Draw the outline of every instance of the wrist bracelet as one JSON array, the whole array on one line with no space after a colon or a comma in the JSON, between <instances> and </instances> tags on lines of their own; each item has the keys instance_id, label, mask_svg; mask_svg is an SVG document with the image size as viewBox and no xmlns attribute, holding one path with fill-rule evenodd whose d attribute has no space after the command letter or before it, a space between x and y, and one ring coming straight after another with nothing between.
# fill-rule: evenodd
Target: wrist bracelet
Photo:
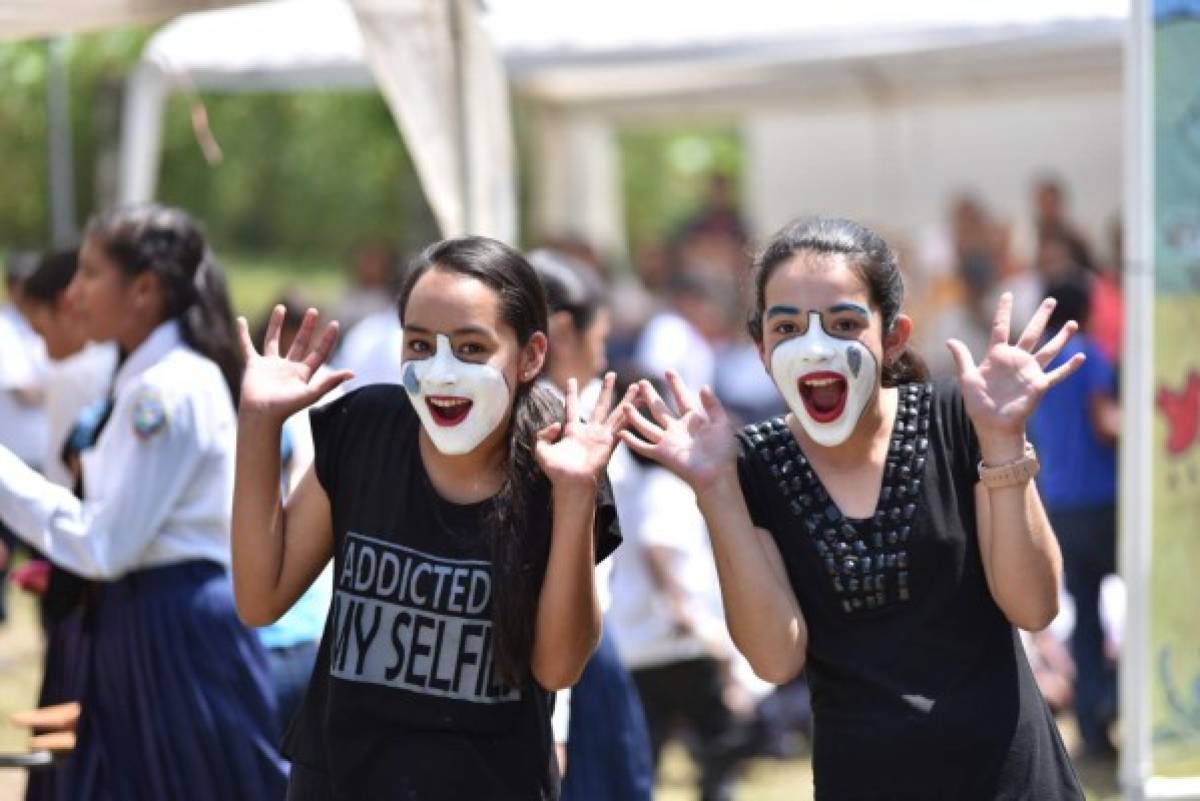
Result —
<instances>
[{"instance_id":1,"label":"wrist bracelet","mask_svg":"<svg viewBox=\"0 0 1200 801\"><path fill-rule=\"evenodd\" d=\"M979 480L988 488L1001 488L1021 485L1036 477L1040 470L1040 463L1032 443L1026 442L1024 453L1020 458L1014 461L994 466L986 466L981 459L978 465Z\"/></svg>"}]
</instances>

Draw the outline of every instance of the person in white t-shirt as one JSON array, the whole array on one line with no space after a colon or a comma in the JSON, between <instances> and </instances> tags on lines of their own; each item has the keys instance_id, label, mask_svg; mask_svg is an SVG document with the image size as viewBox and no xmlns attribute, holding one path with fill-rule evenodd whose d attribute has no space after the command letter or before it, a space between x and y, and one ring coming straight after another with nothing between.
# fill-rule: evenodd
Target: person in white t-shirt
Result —
<instances>
[{"instance_id":1,"label":"person in white t-shirt","mask_svg":"<svg viewBox=\"0 0 1200 801\"><path fill-rule=\"evenodd\" d=\"M612 455L609 472L625 542L613 561L612 604L607 618L623 662L628 666L642 701L656 767L663 748L675 734L681 720L693 738L701 801L721 801L732 798L734 771L742 742L737 720L727 701L734 652L724 618L717 574L707 529L691 488L674 474L620 446ZM626 386L642 376L629 371L619 377L618 386Z\"/></svg>"},{"instance_id":2,"label":"person in white t-shirt","mask_svg":"<svg viewBox=\"0 0 1200 801\"><path fill-rule=\"evenodd\" d=\"M23 305L30 324L44 343L47 360L44 389L48 436L42 463L43 476L58 485L82 493L82 479L78 453L66 444L85 409L106 402L118 361L116 343L89 343L80 311L68 296L68 288L78 269L78 251L72 250L48 254L23 286ZM42 558L31 559L14 574L14 583L38 596L45 639L42 679L38 697L39 708L80 700L86 691L87 665L83 599L87 592L88 581ZM69 781L66 765L57 765L53 771L41 771L30 775L26 798L61 798Z\"/></svg>"},{"instance_id":3,"label":"person in white t-shirt","mask_svg":"<svg viewBox=\"0 0 1200 801\"><path fill-rule=\"evenodd\" d=\"M41 461L43 474L53 482L72 489L77 479L63 459L63 446L83 409L107 397L117 363L117 350L114 342L94 343L88 341L81 318L66 297L66 290L76 272L78 253L73 250L55 253L46 257L24 286L24 302L30 324L44 344L47 360L44 387L47 434L46 447Z\"/></svg>"},{"instance_id":4,"label":"person in white t-shirt","mask_svg":"<svg viewBox=\"0 0 1200 801\"><path fill-rule=\"evenodd\" d=\"M28 252L16 252L9 255L5 264L5 283L8 301L0 306L0 446L8 449L28 466L39 468L45 451L46 431L43 382L45 367L45 352L40 339L29 325L22 310L24 283L38 265L38 255ZM0 624L7 619L8 559L0 558ZM0 521L0 557L12 551L16 539Z\"/></svg>"}]
</instances>

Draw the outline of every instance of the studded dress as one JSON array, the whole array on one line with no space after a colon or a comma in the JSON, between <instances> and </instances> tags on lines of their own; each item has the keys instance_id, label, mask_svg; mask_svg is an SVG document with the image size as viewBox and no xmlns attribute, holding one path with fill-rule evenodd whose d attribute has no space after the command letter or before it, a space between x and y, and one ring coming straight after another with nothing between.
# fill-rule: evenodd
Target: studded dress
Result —
<instances>
[{"instance_id":1,"label":"studded dress","mask_svg":"<svg viewBox=\"0 0 1200 801\"><path fill-rule=\"evenodd\" d=\"M807 670L815 718L814 775L817 801L993 801L1083 799L1051 714L1036 686L1017 633L994 602L984 575L977 535L974 496L980 450L955 383L902 385L884 474L874 515L864 519L846 518L832 500L782 417L745 427L739 434L739 478L754 525L769 531L780 552L808 628Z\"/></svg>"}]
</instances>

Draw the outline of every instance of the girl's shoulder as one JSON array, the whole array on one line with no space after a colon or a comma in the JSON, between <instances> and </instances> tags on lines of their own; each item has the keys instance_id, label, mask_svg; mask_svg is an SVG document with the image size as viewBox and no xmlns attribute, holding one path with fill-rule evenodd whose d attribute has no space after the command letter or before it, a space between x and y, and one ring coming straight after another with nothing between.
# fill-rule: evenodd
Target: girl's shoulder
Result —
<instances>
[{"instance_id":1,"label":"girl's shoulder","mask_svg":"<svg viewBox=\"0 0 1200 801\"><path fill-rule=\"evenodd\" d=\"M310 415L315 424L331 424L335 420L346 419L351 420L356 424L361 424L398 418L402 420L416 416L407 392L398 384L379 383L361 386L311 410Z\"/></svg>"}]
</instances>

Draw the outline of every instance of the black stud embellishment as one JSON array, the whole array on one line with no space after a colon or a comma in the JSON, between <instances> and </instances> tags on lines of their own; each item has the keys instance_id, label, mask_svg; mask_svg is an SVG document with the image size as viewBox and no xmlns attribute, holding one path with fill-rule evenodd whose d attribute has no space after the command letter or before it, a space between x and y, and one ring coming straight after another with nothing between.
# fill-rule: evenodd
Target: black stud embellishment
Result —
<instances>
[{"instance_id":1,"label":"black stud embellishment","mask_svg":"<svg viewBox=\"0 0 1200 801\"><path fill-rule=\"evenodd\" d=\"M842 610L850 616L878 611L911 599L910 570L914 519L921 494L931 426L932 390L928 385L911 384L902 388L877 506L870 519L850 520L844 517L816 475L782 417L744 429L749 442L766 463L793 515L803 523L799 530L812 540L813 547L829 578L829 588L840 598Z\"/></svg>"}]
</instances>

